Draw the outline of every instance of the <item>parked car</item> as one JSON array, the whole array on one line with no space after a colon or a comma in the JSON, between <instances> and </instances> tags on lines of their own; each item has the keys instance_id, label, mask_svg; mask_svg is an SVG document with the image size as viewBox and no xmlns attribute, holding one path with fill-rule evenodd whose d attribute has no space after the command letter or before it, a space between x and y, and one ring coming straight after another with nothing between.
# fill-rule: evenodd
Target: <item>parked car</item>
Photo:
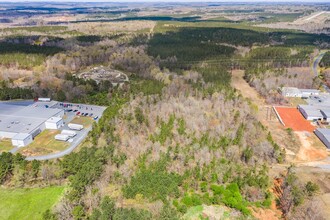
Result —
<instances>
[{"instance_id":1,"label":"parked car","mask_svg":"<svg viewBox=\"0 0 330 220\"><path fill-rule=\"evenodd\" d=\"M98 116L94 117L94 120L97 120L98 118Z\"/></svg>"},{"instance_id":2,"label":"parked car","mask_svg":"<svg viewBox=\"0 0 330 220\"><path fill-rule=\"evenodd\" d=\"M76 115L80 115L80 112L77 112Z\"/></svg>"},{"instance_id":3,"label":"parked car","mask_svg":"<svg viewBox=\"0 0 330 220\"><path fill-rule=\"evenodd\" d=\"M84 116L88 116L88 113L85 113Z\"/></svg>"},{"instance_id":4,"label":"parked car","mask_svg":"<svg viewBox=\"0 0 330 220\"><path fill-rule=\"evenodd\" d=\"M92 117L93 115L93 113L90 113L89 116Z\"/></svg>"},{"instance_id":5,"label":"parked car","mask_svg":"<svg viewBox=\"0 0 330 220\"><path fill-rule=\"evenodd\" d=\"M72 112L77 112L79 110L75 110Z\"/></svg>"}]
</instances>

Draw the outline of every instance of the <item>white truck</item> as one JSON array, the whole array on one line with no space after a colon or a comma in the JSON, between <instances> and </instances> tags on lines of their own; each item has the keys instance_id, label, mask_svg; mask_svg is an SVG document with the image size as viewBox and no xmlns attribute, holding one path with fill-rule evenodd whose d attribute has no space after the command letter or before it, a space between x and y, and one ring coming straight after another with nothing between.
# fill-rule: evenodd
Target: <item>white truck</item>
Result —
<instances>
[{"instance_id":1,"label":"white truck","mask_svg":"<svg viewBox=\"0 0 330 220\"><path fill-rule=\"evenodd\" d=\"M71 138L75 137L77 134L75 131L69 130L62 130L61 134L69 136Z\"/></svg>"},{"instance_id":2,"label":"white truck","mask_svg":"<svg viewBox=\"0 0 330 220\"><path fill-rule=\"evenodd\" d=\"M49 98L38 98L38 101L43 102L49 102L52 100Z\"/></svg>"},{"instance_id":3,"label":"white truck","mask_svg":"<svg viewBox=\"0 0 330 220\"><path fill-rule=\"evenodd\" d=\"M78 130L79 131L83 129L84 128L83 125L70 123L69 122L68 127L73 130Z\"/></svg>"},{"instance_id":4,"label":"white truck","mask_svg":"<svg viewBox=\"0 0 330 220\"><path fill-rule=\"evenodd\" d=\"M59 134L55 136L55 139L61 141L65 141L65 142L69 140L70 137L67 135L61 134Z\"/></svg>"}]
</instances>

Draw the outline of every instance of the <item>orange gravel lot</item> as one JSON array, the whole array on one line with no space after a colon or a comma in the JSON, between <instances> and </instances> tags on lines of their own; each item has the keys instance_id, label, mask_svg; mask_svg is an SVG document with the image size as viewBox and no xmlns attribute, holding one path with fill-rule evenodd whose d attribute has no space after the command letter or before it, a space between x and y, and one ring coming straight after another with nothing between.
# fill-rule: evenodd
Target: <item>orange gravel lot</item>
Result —
<instances>
[{"instance_id":1,"label":"orange gravel lot","mask_svg":"<svg viewBox=\"0 0 330 220\"><path fill-rule=\"evenodd\" d=\"M277 107L275 107L276 110L280 116L285 125L285 127L290 128L291 128L295 131L306 131L313 132L316 128L315 126L311 125L311 123L304 118L297 108Z\"/></svg>"}]
</instances>

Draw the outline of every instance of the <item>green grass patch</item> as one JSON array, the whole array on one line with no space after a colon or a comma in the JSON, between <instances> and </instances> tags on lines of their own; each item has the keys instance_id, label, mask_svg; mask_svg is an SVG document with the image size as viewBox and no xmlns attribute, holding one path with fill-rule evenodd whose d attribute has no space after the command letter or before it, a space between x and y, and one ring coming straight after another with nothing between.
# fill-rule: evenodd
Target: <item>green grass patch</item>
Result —
<instances>
[{"instance_id":1,"label":"green grass patch","mask_svg":"<svg viewBox=\"0 0 330 220\"><path fill-rule=\"evenodd\" d=\"M56 203L60 198L64 191L64 187L59 187L54 187L41 188L27 189L4 189L0 188L0 219L15 220L28 220L33 219L35 220L42 219L42 215L47 209L51 209Z\"/></svg>"},{"instance_id":2,"label":"green grass patch","mask_svg":"<svg viewBox=\"0 0 330 220\"><path fill-rule=\"evenodd\" d=\"M13 147L10 139L4 139L0 140L0 153L2 152L6 152L10 151Z\"/></svg>"}]
</instances>

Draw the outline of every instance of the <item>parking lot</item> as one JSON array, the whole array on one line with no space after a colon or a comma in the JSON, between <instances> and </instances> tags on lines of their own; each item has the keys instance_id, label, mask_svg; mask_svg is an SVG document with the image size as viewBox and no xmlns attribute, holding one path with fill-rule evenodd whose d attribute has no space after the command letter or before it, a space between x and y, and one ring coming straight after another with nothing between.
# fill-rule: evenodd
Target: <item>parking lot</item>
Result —
<instances>
[{"instance_id":1,"label":"parking lot","mask_svg":"<svg viewBox=\"0 0 330 220\"><path fill-rule=\"evenodd\" d=\"M51 108L57 108L64 109L65 113L66 116L70 118L74 118L74 116L89 117L93 118L93 120L98 121L101 116L102 116L103 112L105 109L105 107L92 105L81 104L67 103L59 102L54 105L51 106Z\"/></svg>"}]
</instances>

